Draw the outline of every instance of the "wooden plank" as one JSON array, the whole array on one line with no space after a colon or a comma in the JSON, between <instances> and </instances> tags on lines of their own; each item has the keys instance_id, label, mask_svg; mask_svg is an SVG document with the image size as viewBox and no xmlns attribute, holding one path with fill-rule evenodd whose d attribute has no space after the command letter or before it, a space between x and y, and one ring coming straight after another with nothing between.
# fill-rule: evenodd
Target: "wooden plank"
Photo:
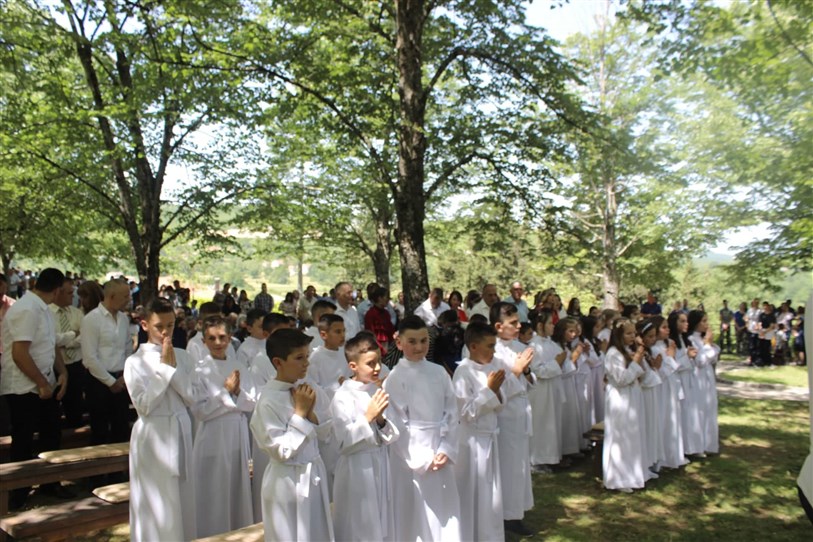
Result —
<instances>
[{"instance_id":1,"label":"wooden plank","mask_svg":"<svg viewBox=\"0 0 813 542\"><path fill-rule=\"evenodd\" d=\"M252 525L233 531L204 538L197 539L197 542L263 542L264 536L264 529L262 523L257 523Z\"/></svg>"},{"instance_id":2,"label":"wooden plank","mask_svg":"<svg viewBox=\"0 0 813 542\"><path fill-rule=\"evenodd\" d=\"M39 459L14 463L0 464L0 492L7 491L18 488L67 480L71 480L109 473L127 471L129 467L129 455L123 455L76 462L56 464Z\"/></svg>"},{"instance_id":3,"label":"wooden plank","mask_svg":"<svg viewBox=\"0 0 813 542\"><path fill-rule=\"evenodd\" d=\"M0 528L12 537L16 539L41 536L51 539L61 539L76 534L83 533L129 521L129 502L115 504L106 502L93 496L85 499L25 511L0 518Z\"/></svg>"}]
</instances>

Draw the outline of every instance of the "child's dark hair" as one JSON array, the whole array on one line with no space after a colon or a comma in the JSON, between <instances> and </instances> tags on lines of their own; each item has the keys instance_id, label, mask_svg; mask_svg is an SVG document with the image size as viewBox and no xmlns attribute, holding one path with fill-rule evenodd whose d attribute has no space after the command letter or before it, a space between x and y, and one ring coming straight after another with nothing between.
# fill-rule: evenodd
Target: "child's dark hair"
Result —
<instances>
[{"instance_id":1,"label":"child's dark hair","mask_svg":"<svg viewBox=\"0 0 813 542\"><path fill-rule=\"evenodd\" d=\"M372 351L381 352L374 335L368 331L360 331L357 335L346 342L344 349L346 358L348 362L358 362L361 355Z\"/></svg>"},{"instance_id":2,"label":"child's dark hair","mask_svg":"<svg viewBox=\"0 0 813 542\"><path fill-rule=\"evenodd\" d=\"M529 331L533 331L533 329L532 325L528 322L522 322L520 325L520 334L526 333Z\"/></svg>"},{"instance_id":3,"label":"child's dark hair","mask_svg":"<svg viewBox=\"0 0 813 542\"><path fill-rule=\"evenodd\" d=\"M457 311L453 309L451 309L442 312L438 317L437 322L438 326L451 325L459 323L459 317Z\"/></svg>"},{"instance_id":4,"label":"child's dark hair","mask_svg":"<svg viewBox=\"0 0 813 542\"><path fill-rule=\"evenodd\" d=\"M207 330L214 327L224 327L227 333L232 334L232 327L230 322L225 318L221 315L213 315L204 319L201 330L202 330L203 336L205 338Z\"/></svg>"},{"instance_id":5,"label":"child's dark hair","mask_svg":"<svg viewBox=\"0 0 813 542\"><path fill-rule=\"evenodd\" d=\"M532 322L533 329L538 333L540 332L540 326L542 326L553 318L553 311L548 308L542 308L534 318Z\"/></svg>"},{"instance_id":6,"label":"child's dark hair","mask_svg":"<svg viewBox=\"0 0 813 542\"><path fill-rule=\"evenodd\" d=\"M567 350L569 346L565 337L565 333L570 326L574 326L577 324L576 320L569 318L563 318L556 323L551 339L563 349Z\"/></svg>"},{"instance_id":7,"label":"child's dark hair","mask_svg":"<svg viewBox=\"0 0 813 542\"><path fill-rule=\"evenodd\" d=\"M656 330L656 341L657 343L657 339L659 332L660 334L660 329L663 323L666 319L662 316L654 316L650 318L649 318ZM668 342L667 340L667 344L668 346Z\"/></svg>"},{"instance_id":8,"label":"child's dark hair","mask_svg":"<svg viewBox=\"0 0 813 542\"><path fill-rule=\"evenodd\" d=\"M628 325L633 325L629 319L624 318L616 319L611 330L609 345L616 348L621 353L625 360L627 367L632 361L632 355L628 347L624 343L624 335L625 333L624 328Z\"/></svg>"},{"instance_id":9,"label":"child's dark hair","mask_svg":"<svg viewBox=\"0 0 813 542\"><path fill-rule=\"evenodd\" d=\"M589 342L593 346L595 351L598 351L598 342L594 330L598 320L597 318L588 315L581 318L582 340Z\"/></svg>"},{"instance_id":10,"label":"child's dark hair","mask_svg":"<svg viewBox=\"0 0 813 542\"><path fill-rule=\"evenodd\" d=\"M687 343L687 339L678 329L678 319L683 313L678 312L674 312L669 315L668 320L667 319L670 332L670 339L675 342L676 348L683 348Z\"/></svg>"},{"instance_id":11,"label":"child's dark hair","mask_svg":"<svg viewBox=\"0 0 813 542\"><path fill-rule=\"evenodd\" d=\"M199 308L199 314L200 318L205 318L210 315L221 314L221 309L217 304L213 302L207 302L202 304Z\"/></svg>"},{"instance_id":12,"label":"child's dark hair","mask_svg":"<svg viewBox=\"0 0 813 542\"><path fill-rule=\"evenodd\" d=\"M399 330L399 334L412 330L416 330L427 329L426 323L419 317L414 315L409 315L404 318L399 325L398 332Z\"/></svg>"},{"instance_id":13,"label":"child's dark hair","mask_svg":"<svg viewBox=\"0 0 813 542\"><path fill-rule=\"evenodd\" d=\"M630 319L636 312L641 312L637 304L628 304L623 307L622 313L622 318Z\"/></svg>"},{"instance_id":14,"label":"child's dark hair","mask_svg":"<svg viewBox=\"0 0 813 542\"><path fill-rule=\"evenodd\" d=\"M336 314L328 313L321 316L318 323L317 323L319 331L323 331L327 332L333 324L340 323L345 323L342 317Z\"/></svg>"},{"instance_id":15,"label":"child's dark hair","mask_svg":"<svg viewBox=\"0 0 813 542\"><path fill-rule=\"evenodd\" d=\"M482 323L488 325L488 320L484 315L480 314L473 314L469 319L469 325L473 324L474 323Z\"/></svg>"},{"instance_id":16,"label":"child's dark hair","mask_svg":"<svg viewBox=\"0 0 813 542\"><path fill-rule=\"evenodd\" d=\"M172 313L174 314L175 310L172 302L165 298L155 297L151 302L147 304L146 309L146 316L148 317L154 314L163 314Z\"/></svg>"},{"instance_id":17,"label":"child's dark hair","mask_svg":"<svg viewBox=\"0 0 813 542\"><path fill-rule=\"evenodd\" d=\"M245 322L248 326L252 326L259 320L263 320L267 313L261 309L250 309L246 314Z\"/></svg>"},{"instance_id":18,"label":"child's dark hair","mask_svg":"<svg viewBox=\"0 0 813 542\"><path fill-rule=\"evenodd\" d=\"M335 311L337 307L335 304L328 300L320 299L313 304L311 308L311 313L312 315L316 313L325 311L326 310L331 310Z\"/></svg>"},{"instance_id":19,"label":"child's dark hair","mask_svg":"<svg viewBox=\"0 0 813 542\"><path fill-rule=\"evenodd\" d=\"M497 333L493 326L481 323L470 323L465 330L464 339L466 346L470 348L471 343L472 344L478 343L488 337L495 337Z\"/></svg>"},{"instance_id":20,"label":"child's dark hair","mask_svg":"<svg viewBox=\"0 0 813 542\"><path fill-rule=\"evenodd\" d=\"M490 323L493 325L503 322L505 319L518 313L517 307L514 304L506 302L496 302L490 309L489 313Z\"/></svg>"},{"instance_id":21,"label":"child's dark hair","mask_svg":"<svg viewBox=\"0 0 813 542\"><path fill-rule=\"evenodd\" d=\"M637 335L643 339L644 335L654 330L657 338L657 328L654 323L653 318L647 318L636 323L636 331ZM651 354L650 348L645 346L646 353Z\"/></svg>"},{"instance_id":22,"label":"child's dark hair","mask_svg":"<svg viewBox=\"0 0 813 542\"><path fill-rule=\"evenodd\" d=\"M389 289L379 286L373 290L372 294L370 297L370 301L374 303L380 299L389 295Z\"/></svg>"},{"instance_id":23,"label":"child's dark hair","mask_svg":"<svg viewBox=\"0 0 813 542\"><path fill-rule=\"evenodd\" d=\"M307 346L311 343L312 337L296 329L283 328L274 332L266 342L266 353L273 363L274 358L285 360L296 349Z\"/></svg>"},{"instance_id":24,"label":"child's dark hair","mask_svg":"<svg viewBox=\"0 0 813 542\"><path fill-rule=\"evenodd\" d=\"M273 313L273 312L265 315L263 319L263 330L269 333L272 333L279 328L288 327L288 317L283 314L279 313Z\"/></svg>"},{"instance_id":25,"label":"child's dark hair","mask_svg":"<svg viewBox=\"0 0 813 542\"><path fill-rule=\"evenodd\" d=\"M688 320L688 335L694 332L696 328L702 320L705 315L705 312L700 310L691 310L687 316Z\"/></svg>"}]
</instances>

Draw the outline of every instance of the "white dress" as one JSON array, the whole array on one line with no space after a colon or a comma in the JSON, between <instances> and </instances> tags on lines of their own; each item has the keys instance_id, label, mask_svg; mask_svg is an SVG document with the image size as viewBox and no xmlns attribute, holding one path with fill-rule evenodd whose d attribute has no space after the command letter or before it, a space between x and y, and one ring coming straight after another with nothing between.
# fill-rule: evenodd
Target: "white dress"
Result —
<instances>
[{"instance_id":1,"label":"white dress","mask_svg":"<svg viewBox=\"0 0 813 542\"><path fill-rule=\"evenodd\" d=\"M720 352L719 346L712 344L706 345L699 333L695 332L690 337L690 341L698 351L695 361L695 372L697 385L696 390L696 399L701 417L703 440L703 451L710 453L719 453L718 404L716 385L715 368Z\"/></svg>"},{"instance_id":2,"label":"white dress","mask_svg":"<svg viewBox=\"0 0 813 542\"><path fill-rule=\"evenodd\" d=\"M682 389L680 378L677 373L678 365L675 359L667 354L667 349L664 342L660 341L652 347L652 353L655 357L660 354L662 358L662 365L659 371L662 383L661 404L661 420L660 425L664 456L660 466L674 469L689 463L684 454L681 419Z\"/></svg>"},{"instance_id":3,"label":"white dress","mask_svg":"<svg viewBox=\"0 0 813 542\"><path fill-rule=\"evenodd\" d=\"M206 537L238 529L254 523L254 518L251 494L250 471L249 461L251 453L247 417L255 409L256 391L251 375L235 357L229 357L225 360L215 360L209 355L196 366L199 382L198 398L192 410L199 423L193 449L193 460L195 471L198 530L197 537ZM240 371L240 393L236 398L224 388L224 382L235 369Z\"/></svg>"},{"instance_id":4,"label":"white dress","mask_svg":"<svg viewBox=\"0 0 813 542\"><path fill-rule=\"evenodd\" d=\"M679 344L675 358L678 365L678 374L680 378L684 397L681 406L681 430L683 438L684 453L689 455L704 453L704 435L699 404L697 400L697 378L694 368L694 363L688 356L688 348Z\"/></svg>"},{"instance_id":5,"label":"white dress","mask_svg":"<svg viewBox=\"0 0 813 542\"><path fill-rule=\"evenodd\" d=\"M576 383L576 377L577 369L572 360L570 349L566 349L566 359L562 366L562 377L561 381L564 398L562 414L562 454L567 455L579 453L583 446L583 431L581 431L581 404Z\"/></svg>"},{"instance_id":6,"label":"white dress","mask_svg":"<svg viewBox=\"0 0 813 542\"><path fill-rule=\"evenodd\" d=\"M426 360L412 361L402 358L383 384L388 393L398 419L396 426L405 427L409 438L401 438L393 446L395 453L391 455L391 470L393 477L395 511L395 539L400 541L415 540L452 542L460 540L460 503L454 470L458 449L458 417L456 400L449 376L443 368ZM444 453L449 459L449 463L438 471L431 470L431 465L437 453Z\"/></svg>"},{"instance_id":7,"label":"white dress","mask_svg":"<svg viewBox=\"0 0 813 542\"><path fill-rule=\"evenodd\" d=\"M498 439L499 428L497 414L503 407L501 400L487 385L488 373L506 368L498 359L483 365L464 358L459 364L454 374L452 384L457 400L460 417L460 449L455 468L460 496L461 515L460 520L462 540L504 540L503 510Z\"/></svg>"},{"instance_id":8,"label":"white dress","mask_svg":"<svg viewBox=\"0 0 813 542\"><path fill-rule=\"evenodd\" d=\"M531 368L537 379L536 384L529 389L528 396L532 409L532 435L530 441L530 461L532 465L556 465L561 461L562 451L561 445L563 394L561 387L561 379L562 369L554 358L563 350L548 337L543 338L535 337L531 342L536 351Z\"/></svg>"},{"instance_id":9,"label":"white dress","mask_svg":"<svg viewBox=\"0 0 813 542\"><path fill-rule=\"evenodd\" d=\"M661 434L662 424L661 405L662 401L661 396L663 391L662 380L658 371L653 370L644 360L645 375L641 382L641 390L643 402L645 454L644 459L645 475L650 478L650 468L657 468L657 464L664 459L663 443Z\"/></svg>"},{"instance_id":10,"label":"white dress","mask_svg":"<svg viewBox=\"0 0 813 542\"><path fill-rule=\"evenodd\" d=\"M505 520L522 520L525 512L534 506L530 465L530 441L533 424L531 408L527 394L529 387L533 387L525 376L516 377L511 370L514 366L517 355L529 347L517 341L507 341L498 339L495 352L495 359L503 362L506 373L505 380L502 387L504 398L503 406L498 415L500 431L498 436L500 463L500 476L502 487L503 512ZM531 371L530 380L535 383L535 377Z\"/></svg>"},{"instance_id":11,"label":"white dress","mask_svg":"<svg viewBox=\"0 0 813 542\"><path fill-rule=\"evenodd\" d=\"M592 365L590 360L597 357L591 344L590 350L582 353L577 362L577 370L575 379L580 408L580 423L581 436L592 428L594 410L593 401ZM589 447L588 442L582 437L580 446L583 450Z\"/></svg>"},{"instance_id":12,"label":"white dress","mask_svg":"<svg viewBox=\"0 0 813 542\"><path fill-rule=\"evenodd\" d=\"M386 424L380 428L376 422L369 423L365 415L372 396L378 388L374 383L364 384L348 378L335 393L331 406L333 435L341 454L336 466L333 490L335 536L337 541L394 540L394 523L393 490L391 479L388 447L401 436L394 424L386 418L392 411L389 407L385 413Z\"/></svg>"},{"instance_id":13,"label":"white dress","mask_svg":"<svg viewBox=\"0 0 813 542\"><path fill-rule=\"evenodd\" d=\"M192 439L191 422L187 409L195 400L195 363L184 350L175 349L176 368L161 363L162 346L145 343L125 361L124 377L128 392L139 416L132 430L130 442L130 538L135 542L150 542L158 540L187 541L197 538L195 506L195 487L192 464Z\"/></svg>"},{"instance_id":14,"label":"white dress","mask_svg":"<svg viewBox=\"0 0 813 542\"><path fill-rule=\"evenodd\" d=\"M334 539L333 524L330 512L327 473L319 454L318 438L328 438L332 428L332 423L325 393L314 387L317 397L314 409L319 424L315 425L295 413L290 389L295 385L272 379L262 388L251 423L251 431L258 444L268 453L270 460L262 477L262 492L263 498L262 519L266 541L330 541Z\"/></svg>"},{"instance_id":15,"label":"white dress","mask_svg":"<svg viewBox=\"0 0 813 542\"><path fill-rule=\"evenodd\" d=\"M594 419L596 423L600 422L604 420L605 394L605 384L604 380L605 372L605 353L599 351L599 355L598 363L591 367L592 372L591 377L593 387L594 403ZM609 341L610 337L610 329L604 328L597 335L598 342Z\"/></svg>"},{"instance_id":16,"label":"white dress","mask_svg":"<svg viewBox=\"0 0 813 542\"><path fill-rule=\"evenodd\" d=\"M632 362L627 367L623 354L612 346L605 356L605 368L608 382L606 390L605 419L605 433L602 459L604 483L606 489L643 488L646 480L643 453L643 424L642 415L643 401L638 378L644 375L644 370L638 363Z\"/></svg>"}]
</instances>

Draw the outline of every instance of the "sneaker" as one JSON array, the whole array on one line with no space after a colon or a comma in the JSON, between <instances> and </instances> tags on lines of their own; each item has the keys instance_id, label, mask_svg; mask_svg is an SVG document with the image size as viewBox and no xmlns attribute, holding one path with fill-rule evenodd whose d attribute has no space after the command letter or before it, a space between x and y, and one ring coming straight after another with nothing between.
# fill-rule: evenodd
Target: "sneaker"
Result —
<instances>
[{"instance_id":1,"label":"sneaker","mask_svg":"<svg viewBox=\"0 0 813 542\"><path fill-rule=\"evenodd\" d=\"M531 536L536 533L529 528L520 520L504 520L504 530L517 534L521 536Z\"/></svg>"}]
</instances>

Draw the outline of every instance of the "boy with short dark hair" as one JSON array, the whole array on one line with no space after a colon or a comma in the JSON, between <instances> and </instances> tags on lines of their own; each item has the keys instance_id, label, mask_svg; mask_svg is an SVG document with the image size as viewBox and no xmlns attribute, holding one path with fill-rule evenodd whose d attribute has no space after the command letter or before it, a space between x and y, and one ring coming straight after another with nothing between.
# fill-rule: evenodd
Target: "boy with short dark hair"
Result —
<instances>
[{"instance_id":1,"label":"boy with short dark hair","mask_svg":"<svg viewBox=\"0 0 813 542\"><path fill-rule=\"evenodd\" d=\"M310 347L312 351L324 344L323 340L321 338L318 325L322 315L327 314L334 314L336 309L336 305L328 300L318 300L313 305L311 309L311 314L313 319L308 327L304 331L305 334L313 338Z\"/></svg>"},{"instance_id":2,"label":"boy with short dark hair","mask_svg":"<svg viewBox=\"0 0 813 542\"><path fill-rule=\"evenodd\" d=\"M200 329L188 341L186 348L187 352L197 364L199 363L210 353L204 344L202 326L204 321L209 318L217 316L222 316L220 307L215 302L207 302L202 304L199 310L199 323ZM227 348L227 353L235 357L236 353L234 347L230 343Z\"/></svg>"},{"instance_id":3,"label":"boy with short dark hair","mask_svg":"<svg viewBox=\"0 0 813 542\"><path fill-rule=\"evenodd\" d=\"M327 472L319 453L318 438L329 438L331 425L326 396L318 388L305 383L295 385L307 376L310 337L297 330L279 329L267 343L267 353L277 373L275 379L267 383L256 406L250 425L255 440L270 455L270 462L264 473L255 472L255 476L262 476L263 498L262 517L266 540L333 540L333 525L330 514Z\"/></svg>"},{"instance_id":4,"label":"boy with short dark hair","mask_svg":"<svg viewBox=\"0 0 813 542\"><path fill-rule=\"evenodd\" d=\"M503 408L502 385L508 372L500 359L494 357L497 333L491 326L475 323L468 326L465 333L465 340L469 353L467 358L461 361L454 374L452 383L458 406L460 418L460 453L454 466L460 495L461 515L461 535L463 540L504 540L502 494L500 479L499 449L497 436L499 430L497 413Z\"/></svg>"},{"instance_id":5,"label":"boy with short dark hair","mask_svg":"<svg viewBox=\"0 0 813 542\"><path fill-rule=\"evenodd\" d=\"M449 376L443 368L426 360L429 338L426 325L418 316L408 316L400 323L396 346L405 354L385 380L384 388L390 395L390 403L397 406L395 411L400 423L409 428L408 438L399 439L391 459L394 492L395 520L395 540L441 540L445 542L460 540L460 505L454 469L449 467L457 459L458 443L457 438L458 418L456 401Z\"/></svg>"},{"instance_id":6,"label":"boy with short dark hair","mask_svg":"<svg viewBox=\"0 0 813 542\"><path fill-rule=\"evenodd\" d=\"M376 338L368 332L361 332L347 342L344 350L352 377L345 380L337 391L331 404L333 433L341 456L336 466L333 493L335 530L337 540L394 540L394 517L388 455L388 446L399 438L399 432L390 420L389 397L381 388L381 357Z\"/></svg>"},{"instance_id":7,"label":"boy with short dark hair","mask_svg":"<svg viewBox=\"0 0 813 542\"><path fill-rule=\"evenodd\" d=\"M195 404L195 364L186 351L172 347L173 330L176 320L172 303L165 298L155 298L146 308L146 315L140 326L147 332L147 342L141 344L136 352L127 358L124 369L124 378L128 392L139 417L132 430L130 444L130 535L133 542L161 540L191 540L197 538L194 481L192 474L192 425L186 408Z\"/></svg>"},{"instance_id":8,"label":"boy with short dark hair","mask_svg":"<svg viewBox=\"0 0 813 542\"><path fill-rule=\"evenodd\" d=\"M527 396L527 388L537 380L530 367L535 350L516 341L520 328L518 312L514 303L497 302L490 309L491 323L497 332L498 340L495 346L495 356L501 360L507 369L503 387L504 405L498 416L500 430L498 438L500 454L499 458L504 520L505 529L523 536L531 536L534 532L522 523L524 512L533 508L533 500L530 465L530 439L532 424L530 407Z\"/></svg>"}]
</instances>

